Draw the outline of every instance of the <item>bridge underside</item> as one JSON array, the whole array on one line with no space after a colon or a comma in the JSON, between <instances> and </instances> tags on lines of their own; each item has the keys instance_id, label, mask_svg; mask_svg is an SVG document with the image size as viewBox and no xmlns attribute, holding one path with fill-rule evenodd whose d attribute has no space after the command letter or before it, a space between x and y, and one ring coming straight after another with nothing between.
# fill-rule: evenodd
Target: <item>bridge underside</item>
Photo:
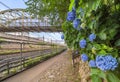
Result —
<instances>
[{"instance_id":1,"label":"bridge underside","mask_svg":"<svg viewBox=\"0 0 120 82\"><path fill-rule=\"evenodd\" d=\"M47 16L43 17L37 17L36 15L36 17L32 15L28 12L25 11L25 9L10 9L6 10L0 11L0 32L62 32L61 25L60 21L59 24L54 25L50 23L51 21Z\"/></svg>"},{"instance_id":2,"label":"bridge underside","mask_svg":"<svg viewBox=\"0 0 120 82\"><path fill-rule=\"evenodd\" d=\"M29 27L31 26L27 27L22 26L24 27L19 26L21 27L18 26L14 27L10 26L12 27L0 27L0 32L62 32L62 30L60 26L35 26L33 27L34 26Z\"/></svg>"}]
</instances>

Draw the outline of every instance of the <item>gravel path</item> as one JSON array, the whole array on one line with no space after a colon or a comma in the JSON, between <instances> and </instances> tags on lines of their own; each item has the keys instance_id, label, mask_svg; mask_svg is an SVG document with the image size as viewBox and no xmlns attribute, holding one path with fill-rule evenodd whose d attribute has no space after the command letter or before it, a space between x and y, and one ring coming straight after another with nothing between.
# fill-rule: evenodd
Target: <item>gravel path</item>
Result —
<instances>
[{"instance_id":1,"label":"gravel path","mask_svg":"<svg viewBox=\"0 0 120 82\"><path fill-rule=\"evenodd\" d=\"M12 77L2 82L78 82L74 80L76 79L75 76L77 74L73 73L72 63L71 65L71 59L70 55L66 54L68 52L67 51L63 52L63 53L48 60L32 68L27 70Z\"/></svg>"}]
</instances>

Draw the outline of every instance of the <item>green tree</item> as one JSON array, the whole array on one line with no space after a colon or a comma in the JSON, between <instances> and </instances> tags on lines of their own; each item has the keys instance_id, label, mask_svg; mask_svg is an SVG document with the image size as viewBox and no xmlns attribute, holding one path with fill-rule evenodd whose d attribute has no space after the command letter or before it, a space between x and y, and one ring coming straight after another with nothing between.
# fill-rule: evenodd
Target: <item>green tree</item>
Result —
<instances>
[{"instance_id":1,"label":"green tree","mask_svg":"<svg viewBox=\"0 0 120 82\"><path fill-rule=\"evenodd\" d=\"M28 5L27 11L28 11L33 15L38 17L41 18L45 16L46 16L50 19L50 23L54 25L57 24L61 24L65 21L66 17L66 13L68 12L69 4L70 4L70 0L58 0L60 1L56 0L28 0L26 3L27 7Z\"/></svg>"}]
</instances>

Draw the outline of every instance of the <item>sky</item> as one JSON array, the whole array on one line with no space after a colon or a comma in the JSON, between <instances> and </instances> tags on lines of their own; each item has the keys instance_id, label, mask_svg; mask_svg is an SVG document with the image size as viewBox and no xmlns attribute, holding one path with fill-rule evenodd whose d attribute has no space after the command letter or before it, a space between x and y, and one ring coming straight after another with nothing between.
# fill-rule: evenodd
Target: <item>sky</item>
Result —
<instances>
[{"instance_id":1,"label":"sky","mask_svg":"<svg viewBox=\"0 0 120 82\"><path fill-rule=\"evenodd\" d=\"M25 2L29 0L1 0L0 1L0 11L8 9L8 8L2 5L1 2L7 5L10 9L17 8L25 8L23 9L27 8L27 7L24 2L25 1ZM37 32L30 33L30 36L35 37L43 37L44 35L45 38L54 40L58 40L65 41L61 39L61 37L62 33L47 33L43 32L39 33L38 32Z\"/></svg>"},{"instance_id":2,"label":"sky","mask_svg":"<svg viewBox=\"0 0 120 82\"><path fill-rule=\"evenodd\" d=\"M13 8L27 8L27 7L24 3L24 1L28 1L26 0L0 0L0 2L2 2L12 9ZM9 9L7 8L1 4L0 5L0 10L4 10Z\"/></svg>"}]
</instances>

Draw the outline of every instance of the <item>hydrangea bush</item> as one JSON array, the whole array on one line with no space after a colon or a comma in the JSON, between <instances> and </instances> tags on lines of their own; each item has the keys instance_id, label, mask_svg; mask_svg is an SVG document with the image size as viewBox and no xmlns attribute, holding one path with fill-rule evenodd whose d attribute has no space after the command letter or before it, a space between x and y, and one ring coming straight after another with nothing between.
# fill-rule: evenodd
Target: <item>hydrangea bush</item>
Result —
<instances>
[{"instance_id":1,"label":"hydrangea bush","mask_svg":"<svg viewBox=\"0 0 120 82\"><path fill-rule=\"evenodd\" d=\"M91 74L92 82L102 82L102 79L106 80L108 82L120 82L120 64L119 66L120 60L120 48L119 50L120 44L120 1L118 0L93 0L95 1L87 0L89 1L81 0L71 0L71 3L69 7L69 11L67 15L67 20L64 22L62 27L64 35L65 36L64 39L67 44L69 48L71 48L75 50L79 50L80 54L81 54L80 59L84 62L88 62L91 69Z\"/></svg>"}]
</instances>

